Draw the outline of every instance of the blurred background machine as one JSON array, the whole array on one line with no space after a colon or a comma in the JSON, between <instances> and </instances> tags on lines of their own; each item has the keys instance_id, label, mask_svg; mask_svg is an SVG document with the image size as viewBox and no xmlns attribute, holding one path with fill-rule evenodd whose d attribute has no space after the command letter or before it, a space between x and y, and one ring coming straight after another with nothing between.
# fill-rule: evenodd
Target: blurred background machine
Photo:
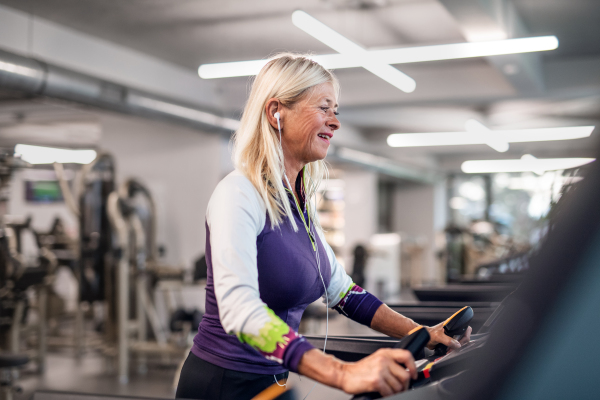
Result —
<instances>
[{"instance_id":1,"label":"blurred background machine","mask_svg":"<svg viewBox=\"0 0 600 400\"><path fill-rule=\"evenodd\" d=\"M131 179L123 183L119 189L109 195L107 205L108 216L116 236L117 245L114 250L115 257L115 273L113 279L112 325L117 329L110 334L115 338L118 352L118 371L120 382L127 383L129 373L129 357L131 353L138 356L138 369L145 372L148 355L175 356L177 362L184 354L184 350L188 348L188 341L192 328L192 322L176 327L177 319L185 323L185 315L179 316L173 313L181 314L180 309L171 305L168 309L173 327L172 332L165 320L161 321L155 306L153 293L163 280L170 280L168 290L162 285L159 293L164 296L161 300L169 299L171 292L180 292L184 276L184 270L159 263L159 253L156 241L156 208L149 190L138 181ZM195 328L197 329L200 320L196 320Z\"/></svg>"},{"instance_id":2,"label":"blurred background machine","mask_svg":"<svg viewBox=\"0 0 600 400\"><path fill-rule=\"evenodd\" d=\"M199 310L186 311L182 294L185 270L160 263L159 249L156 240L156 209L150 192L142 183L132 179L126 181L116 191L114 158L105 152L75 172L70 182L64 177L74 168L55 163L54 172L65 203L79 222L79 238L69 236L60 217L55 218L47 232L35 231L31 216L24 218L3 214L3 247L1 305L2 314L0 330L1 348L10 353L0 353L0 369L21 366L30 359L36 362L38 372L44 372L47 348L71 348L79 360L91 351L98 351L107 358L109 370L115 367L122 383L128 382L130 355L135 355L138 373L146 373L149 362L177 364L188 347L203 314ZM6 209L6 193L14 168L32 168L29 164L11 155L12 149L2 159L2 188L4 193L2 210ZM19 375L12 368L6 370L3 386L6 398L10 399L16 388L12 380ZM156 311L155 300L162 303L162 315Z\"/></svg>"}]
</instances>

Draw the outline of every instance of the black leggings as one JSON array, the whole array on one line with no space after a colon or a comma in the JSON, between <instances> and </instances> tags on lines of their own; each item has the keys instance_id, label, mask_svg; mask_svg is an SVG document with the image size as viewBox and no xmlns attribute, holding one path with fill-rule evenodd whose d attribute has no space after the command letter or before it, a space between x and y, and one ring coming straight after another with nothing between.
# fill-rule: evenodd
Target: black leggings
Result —
<instances>
[{"instance_id":1,"label":"black leggings","mask_svg":"<svg viewBox=\"0 0 600 400\"><path fill-rule=\"evenodd\" d=\"M234 371L217 366L199 358L190 352L183 366L180 377L176 393L176 398L209 400L250 399L268 387L275 383L275 379L273 375L258 374ZM277 380L286 379L290 373L286 372L281 374L276 375Z\"/></svg>"}]
</instances>

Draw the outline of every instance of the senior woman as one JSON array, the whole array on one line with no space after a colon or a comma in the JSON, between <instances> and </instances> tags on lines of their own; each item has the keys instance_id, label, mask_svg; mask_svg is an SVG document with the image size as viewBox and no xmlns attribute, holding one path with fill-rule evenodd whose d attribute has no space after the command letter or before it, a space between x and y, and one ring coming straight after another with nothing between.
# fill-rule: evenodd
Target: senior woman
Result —
<instances>
[{"instance_id":1,"label":"senior woman","mask_svg":"<svg viewBox=\"0 0 600 400\"><path fill-rule=\"evenodd\" d=\"M206 294L206 312L195 337L193 347L183 366L176 397L208 399L249 399L278 380L286 378L290 370L349 393L377 391L386 396L407 389L410 378L416 378L415 364L410 352L398 349L383 349L355 363L343 362L316 349L297 333L302 313L308 305L321 297L327 306L358 322L390 336L400 338L419 325L389 308L375 297L353 283L324 239L312 200L326 170L324 162L332 137L341 125L337 117L339 84L335 76L320 65L301 55L283 54L269 61L255 79L239 128L234 137L234 158L236 170L223 179L212 194L206 213L206 259L208 267ZM444 335L441 324L428 329L431 335L430 347L441 342L451 348L461 347L458 341Z\"/></svg>"}]
</instances>

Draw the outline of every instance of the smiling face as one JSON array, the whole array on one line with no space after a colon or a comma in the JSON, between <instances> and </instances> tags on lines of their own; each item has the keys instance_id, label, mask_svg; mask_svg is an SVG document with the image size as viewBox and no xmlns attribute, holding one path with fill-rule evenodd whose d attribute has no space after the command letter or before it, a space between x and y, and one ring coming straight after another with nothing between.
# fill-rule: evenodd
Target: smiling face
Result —
<instances>
[{"instance_id":1,"label":"smiling face","mask_svg":"<svg viewBox=\"0 0 600 400\"><path fill-rule=\"evenodd\" d=\"M291 163L301 167L310 162L325 159L334 132L342 126L336 116L337 110L336 93L331 83L323 83L312 88L304 98L289 108L283 107L281 111L282 137L284 153L286 164Z\"/></svg>"}]
</instances>

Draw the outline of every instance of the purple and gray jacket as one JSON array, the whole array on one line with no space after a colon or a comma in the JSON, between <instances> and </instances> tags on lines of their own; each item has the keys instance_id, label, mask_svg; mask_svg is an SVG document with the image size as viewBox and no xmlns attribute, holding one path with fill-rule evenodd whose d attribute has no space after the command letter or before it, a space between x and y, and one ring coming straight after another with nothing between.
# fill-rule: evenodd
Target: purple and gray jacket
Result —
<instances>
[{"instance_id":1,"label":"purple and gray jacket","mask_svg":"<svg viewBox=\"0 0 600 400\"><path fill-rule=\"evenodd\" d=\"M291 195L289 199L298 228L296 233L285 215L279 227L272 229L264 202L252 184L241 172L236 170L223 179L212 194L206 213L206 259L208 267L205 314L194 339L192 353L208 362L231 370L263 374L277 374L290 370L296 372L302 355L313 347L297 332L302 315L307 306L321 297L328 306L358 322L369 326L376 311L382 303L375 297L353 283L337 260L331 248L324 239L323 234L312 226L319 254L321 272L327 291L327 297L318 271L315 252ZM297 179L297 189L300 184L301 179ZM305 220L309 216L304 212Z\"/></svg>"}]
</instances>

